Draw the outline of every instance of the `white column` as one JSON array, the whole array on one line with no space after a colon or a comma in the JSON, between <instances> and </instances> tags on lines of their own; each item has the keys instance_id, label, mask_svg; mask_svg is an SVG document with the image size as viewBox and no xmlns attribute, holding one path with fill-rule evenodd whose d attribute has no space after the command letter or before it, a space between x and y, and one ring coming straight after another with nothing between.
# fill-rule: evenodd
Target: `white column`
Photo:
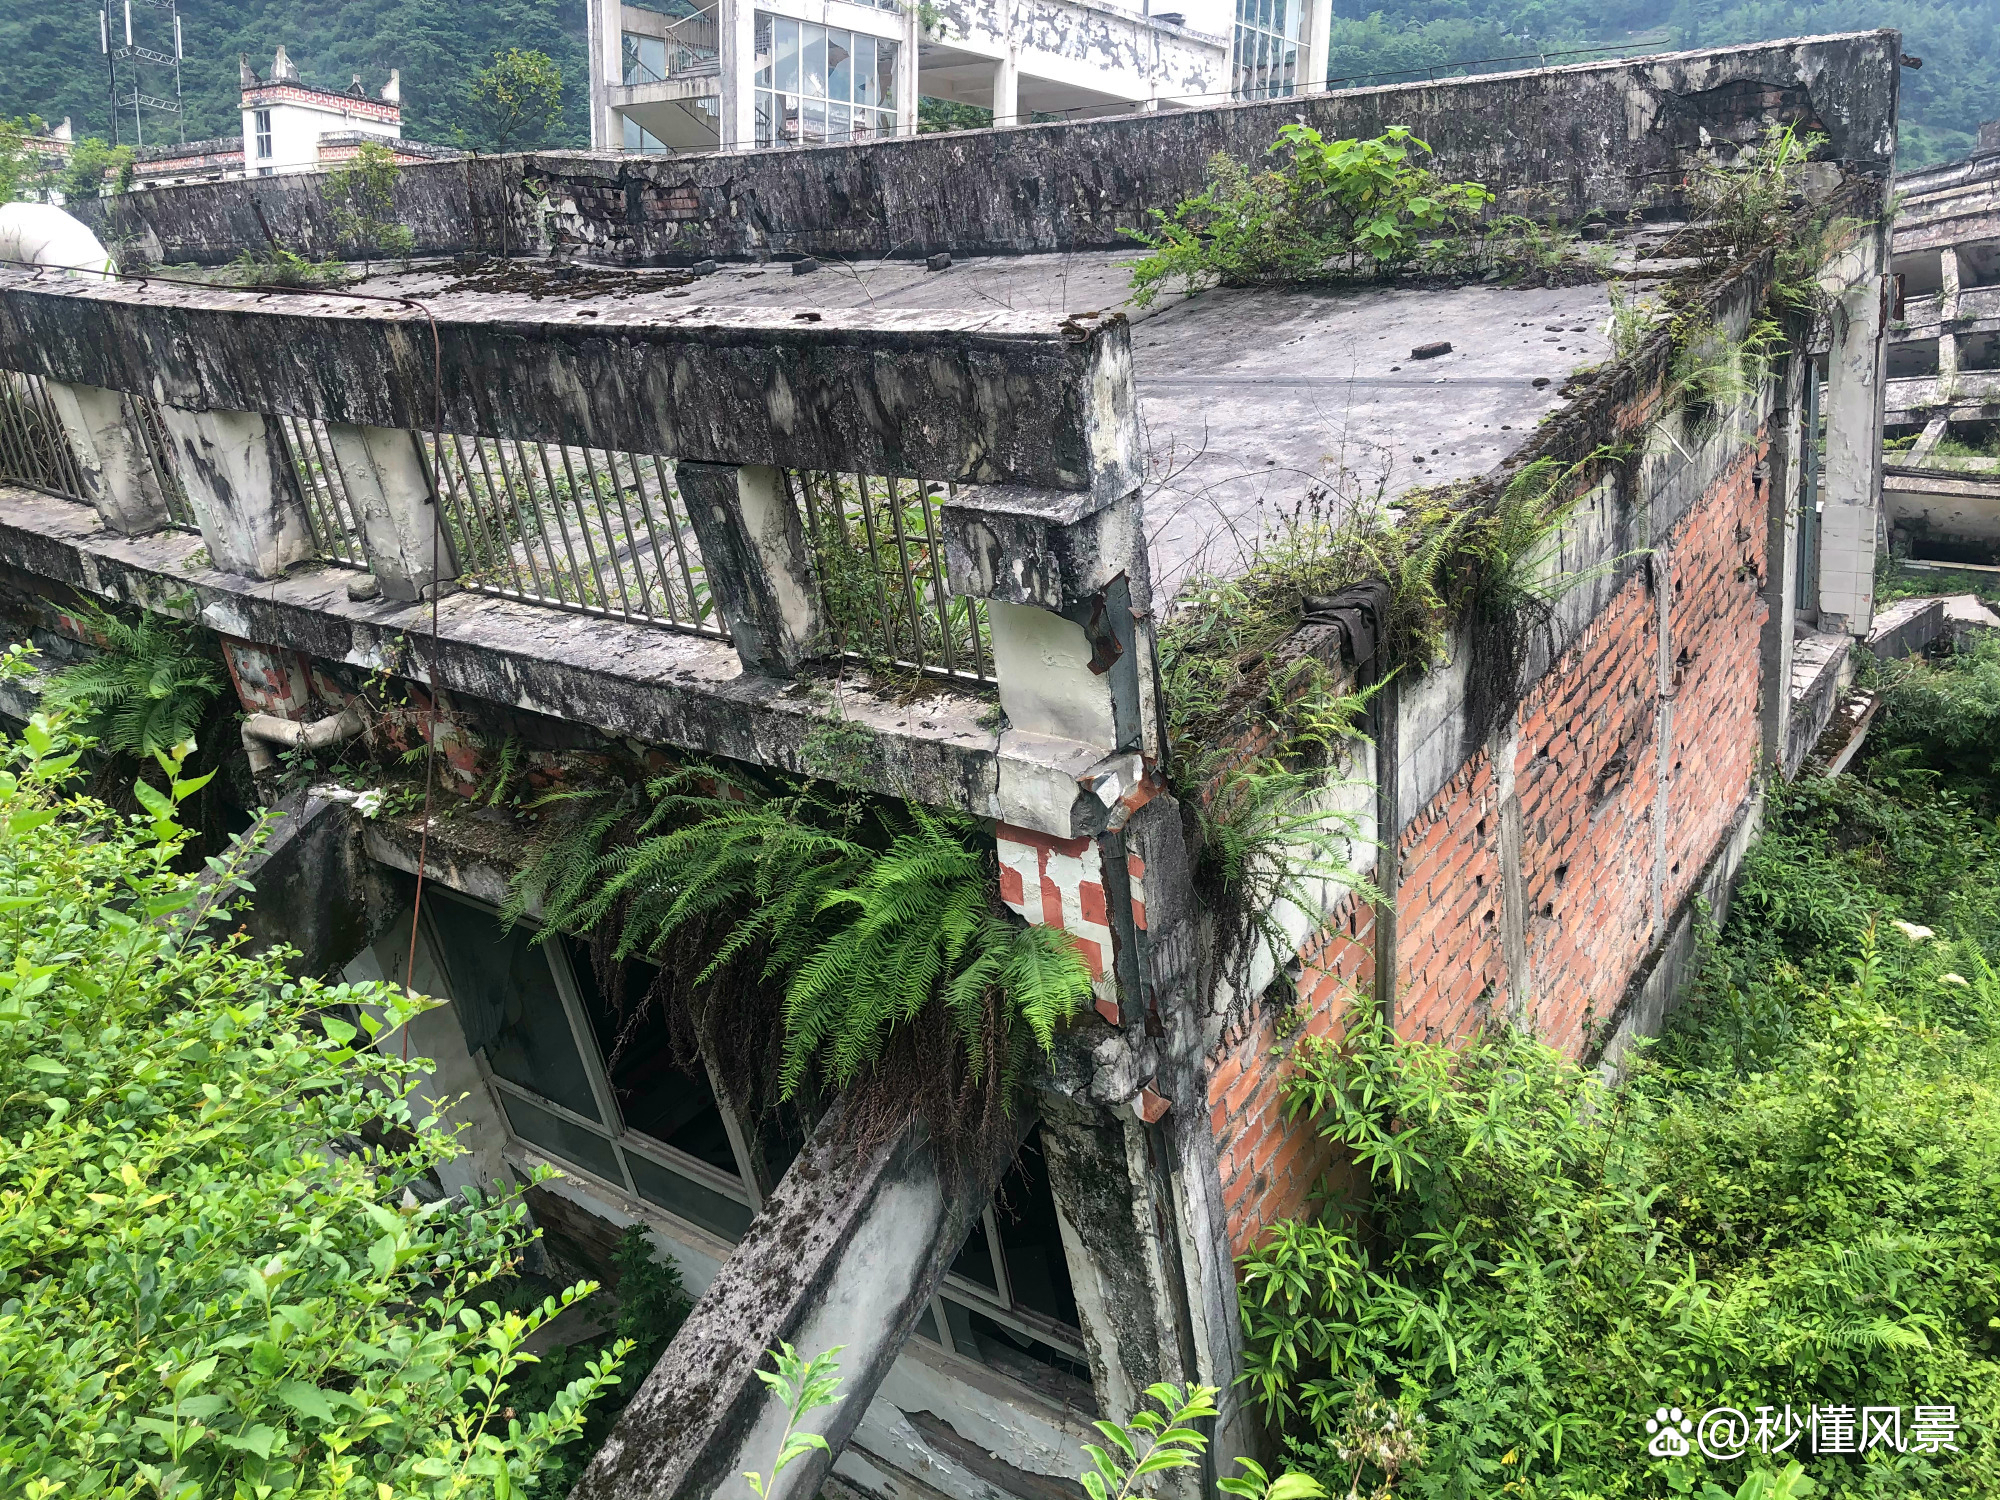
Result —
<instances>
[{"instance_id":1,"label":"white column","mask_svg":"<svg viewBox=\"0 0 2000 1500\"><path fill-rule=\"evenodd\" d=\"M1823 630L1844 629L1860 637L1872 624L1874 571L1880 503L1884 303L1888 294L1879 255L1868 256L1868 271L1838 292L1827 394L1826 483L1821 535L1819 616Z\"/></svg>"},{"instance_id":2,"label":"white column","mask_svg":"<svg viewBox=\"0 0 2000 1500\"><path fill-rule=\"evenodd\" d=\"M1941 286L1940 307L1942 321L1949 321L1959 317L1960 267L1956 247L1946 246L1940 253Z\"/></svg>"},{"instance_id":3,"label":"white column","mask_svg":"<svg viewBox=\"0 0 2000 1500\"><path fill-rule=\"evenodd\" d=\"M370 568L384 598L397 601L417 601L435 582L456 576L449 545L442 538L442 517L437 514L428 468L411 431L328 423L326 429L342 485L354 506Z\"/></svg>"},{"instance_id":4,"label":"white column","mask_svg":"<svg viewBox=\"0 0 2000 1500\"><path fill-rule=\"evenodd\" d=\"M1308 0L1302 17L1301 52L1301 69L1298 89L1299 93L1317 93L1325 90L1328 67L1332 0Z\"/></svg>"},{"instance_id":5,"label":"white column","mask_svg":"<svg viewBox=\"0 0 2000 1500\"><path fill-rule=\"evenodd\" d=\"M121 392L51 380L46 385L53 407L66 432L89 498L108 529L128 536L155 530L169 520L150 462L136 434L128 427L125 400Z\"/></svg>"},{"instance_id":6,"label":"white column","mask_svg":"<svg viewBox=\"0 0 2000 1500\"><path fill-rule=\"evenodd\" d=\"M720 60L719 141L722 150L747 150L755 146L754 49L755 0L721 0L717 10Z\"/></svg>"},{"instance_id":7,"label":"white column","mask_svg":"<svg viewBox=\"0 0 2000 1500\"><path fill-rule=\"evenodd\" d=\"M622 123L609 102L609 88L622 83L622 0L587 0L588 49L591 60L589 85L592 148L600 150L616 150L622 146Z\"/></svg>"},{"instance_id":8,"label":"white column","mask_svg":"<svg viewBox=\"0 0 2000 1500\"><path fill-rule=\"evenodd\" d=\"M1011 39L1003 41L1003 54L994 62L993 105L995 126L1012 125L1026 123L1019 115L1019 65L1016 44Z\"/></svg>"}]
</instances>

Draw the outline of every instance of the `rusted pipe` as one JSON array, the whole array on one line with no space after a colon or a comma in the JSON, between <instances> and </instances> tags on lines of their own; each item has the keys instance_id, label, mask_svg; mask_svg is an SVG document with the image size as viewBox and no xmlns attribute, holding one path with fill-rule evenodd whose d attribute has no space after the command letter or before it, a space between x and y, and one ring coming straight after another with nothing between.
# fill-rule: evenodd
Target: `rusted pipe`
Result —
<instances>
[{"instance_id":1,"label":"rusted pipe","mask_svg":"<svg viewBox=\"0 0 2000 1500\"><path fill-rule=\"evenodd\" d=\"M272 746L315 751L354 740L365 730L365 721L355 709L349 707L336 714L308 723L260 713L247 715L241 726L242 741L253 775L262 775L275 768L278 759Z\"/></svg>"}]
</instances>

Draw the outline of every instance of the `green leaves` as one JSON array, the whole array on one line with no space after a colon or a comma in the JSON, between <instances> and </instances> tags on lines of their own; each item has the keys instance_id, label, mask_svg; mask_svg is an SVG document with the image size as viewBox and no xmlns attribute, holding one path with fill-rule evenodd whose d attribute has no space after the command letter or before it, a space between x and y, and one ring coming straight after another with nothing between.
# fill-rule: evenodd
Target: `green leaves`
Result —
<instances>
[{"instance_id":1,"label":"green leaves","mask_svg":"<svg viewBox=\"0 0 2000 1500\"><path fill-rule=\"evenodd\" d=\"M755 1371L787 1411L787 1420L770 1474L746 1470L743 1476L760 1500L767 1496L769 1486L792 1461L814 1450L831 1455L830 1446L822 1435L798 1430L798 1423L808 1412L836 1404L839 1378L835 1357L845 1346L835 1346L808 1360L802 1359L792 1345L782 1341L771 1353L775 1369Z\"/></svg>"},{"instance_id":2,"label":"green leaves","mask_svg":"<svg viewBox=\"0 0 2000 1500\"><path fill-rule=\"evenodd\" d=\"M10 1493L203 1496L245 1493L304 1500L443 1493L480 1496L530 1481L582 1427L591 1401L618 1378L620 1354L598 1362L535 1412L504 1420L526 1340L554 1310L462 1318L469 1294L507 1272L528 1235L518 1202L468 1198L404 1214L394 1206L460 1149L413 1094L424 1064L362 1046L340 1009L402 1017L411 1003L385 985L324 987L287 974L282 951L248 954L222 898L238 888L249 845L237 845L197 875L174 869L185 842L175 811L206 779L183 774L191 744L170 740L156 752L164 780L143 790L137 819L75 794L76 741L59 707L0 753L0 1053L0 1461ZM328 1150L366 1137L394 1144Z\"/></svg>"},{"instance_id":3,"label":"green leaves","mask_svg":"<svg viewBox=\"0 0 2000 1500\"><path fill-rule=\"evenodd\" d=\"M1149 1476L1197 1466L1208 1445L1208 1436L1192 1424L1217 1417L1216 1388L1197 1385L1184 1387L1163 1382L1149 1386L1145 1394L1160 1410L1140 1410L1125 1423L1099 1419L1092 1424L1108 1445L1084 1444L1091 1466L1080 1478L1090 1500L1125 1500L1128 1495L1154 1493L1141 1482Z\"/></svg>"}]
</instances>

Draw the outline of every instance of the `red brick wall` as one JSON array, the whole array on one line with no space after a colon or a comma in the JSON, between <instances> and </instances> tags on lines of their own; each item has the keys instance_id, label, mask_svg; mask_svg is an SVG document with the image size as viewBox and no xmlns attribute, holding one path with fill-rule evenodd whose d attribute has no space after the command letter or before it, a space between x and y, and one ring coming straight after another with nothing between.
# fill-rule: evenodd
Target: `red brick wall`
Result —
<instances>
[{"instance_id":1,"label":"red brick wall","mask_svg":"<svg viewBox=\"0 0 2000 1500\"><path fill-rule=\"evenodd\" d=\"M1604 1024L1732 824L1751 788L1760 751L1759 693L1765 509L1756 450L1746 450L1673 531L1650 567L1629 578L1519 708L1514 773L1522 820L1521 871L1531 1003L1524 1017L1537 1035L1574 1057L1587 1052L1594 1027ZM1502 914L1499 792L1490 755L1482 750L1406 825L1399 843L1397 1028L1406 1038L1451 1041L1468 1035L1509 998ZM1232 1248L1241 1255L1273 1221L1300 1213L1334 1163L1315 1135L1284 1123L1282 1091L1290 1070L1274 1014L1267 1008L1238 1023L1211 1053L1208 1093ZM1303 1032L1337 1037L1353 985L1372 983L1372 922L1345 906L1303 988ZM1659 582L1672 589L1671 756L1667 763L1665 856L1656 859L1654 812L1659 786Z\"/></svg>"},{"instance_id":2,"label":"red brick wall","mask_svg":"<svg viewBox=\"0 0 2000 1500\"><path fill-rule=\"evenodd\" d=\"M1250 1249L1266 1224L1298 1213L1334 1163L1332 1151L1307 1128L1290 1126L1284 1119L1284 1085L1291 1075L1290 1049L1300 1034L1337 1039L1343 1030L1353 994L1374 984L1374 909L1349 897L1336 911L1334 920L1303 956L1298 1009L1285 1016L1268 1008L1247 1019L1224 1036L1209 1074L1207 1098L1219 1159L1232 1253L1239 1255ZM1288 1030L1279 1036L1281 1018Z\"/></svg>"}]
</instances>

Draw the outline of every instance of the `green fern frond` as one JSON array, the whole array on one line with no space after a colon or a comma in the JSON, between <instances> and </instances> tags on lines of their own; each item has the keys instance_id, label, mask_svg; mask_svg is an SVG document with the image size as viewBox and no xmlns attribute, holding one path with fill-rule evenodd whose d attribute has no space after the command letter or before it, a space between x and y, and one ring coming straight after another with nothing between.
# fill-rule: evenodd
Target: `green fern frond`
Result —
<instances>
[{"instance_id":1,"label":"green fern frond","mask_svg":"<svg viewBox=\"0 0 2000 1500\"><path fill-rule=\"evenodd\" d=\"M192 737L224 683L197 632L170 619L142 608L132 623L97 606L85 606L77 613L103 642L99 656L59 673L43 695L49 706L78 714L83 732L94 737L104 751L147 759Z\"/></svg>"}]
</instances>

